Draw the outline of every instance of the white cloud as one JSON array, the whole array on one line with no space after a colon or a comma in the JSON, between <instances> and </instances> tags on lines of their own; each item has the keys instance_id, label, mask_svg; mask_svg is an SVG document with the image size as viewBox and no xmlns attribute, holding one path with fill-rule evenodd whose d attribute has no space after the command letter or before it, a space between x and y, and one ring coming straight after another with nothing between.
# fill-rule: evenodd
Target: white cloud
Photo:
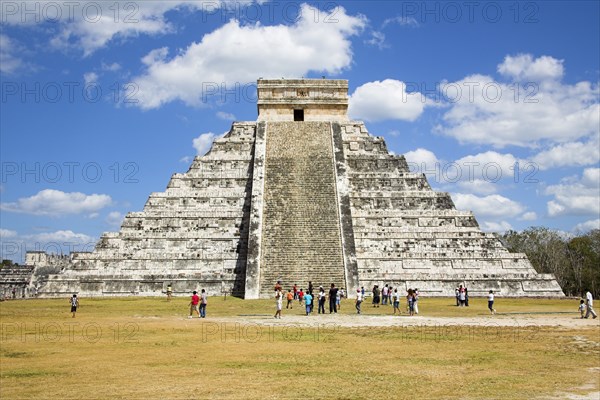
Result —
<instances>
[{"instance_id":1,"label":"white cloud","mask_svg":"<svg viewBox=\"0 0 600 400\"><path fill-rule=\"evenodd\" d=\"M97 83L99 78L97 74L93 72L89 72L84 74L84 81L86 86L92 83Z\"/></svg>"},{"instance_id":2,"label":"white cloud","mask_svg":"<svg viewBox=\"0 0 600 400\"><path fill-rule=\"evenodd\" d=\"M519 220L526 221L532 221L537 219L537 215L535 212L529 211L531 212L525 212L519 219Z\"/></svg>"},{"instance_id":3,"label":"white cloud","mask_svg":"<svg viewBox=\"0 0 600 400\"><path fill-rule=\"evenodd\" d=\"M183 156L179 161L185 164L189 164L194 158L193 156Z\"/></svg>"},{"instance_id":4,"label":"white cloud","mask_svg":"<svg viewBox=\"0 0 600 400\"><path fill-rule=\"evenodd\" d=\"M434 168L436 164L440 162L435 154L429 150L422 148L417 148L416 150L410 151L404 154L406 160L410 167L411 171L422 171L429 170Z\"/></svg>"},{"instance_id":5,"label":"white cloud","mask_svg":"<svg viewBox=\"0 0 600 400\"><path fill-rule=\"evenodd\" d=\"M13 238L17 236L18 235L16 231L0 228L0 238L6 239L9 238Z\"/></svg>"},{"instance_id":6,"label":"white cloud","mask_svg":"<svg viewBox=\"0 0 600 400\"><path fill-rule=\"evenodd\" d=\"M216 116L220 119L228 121L235 121L236 117L234 114L221 111L220 111L216 113Z\"/></svg>"},{"instance_id":7,"label":"white cloud","mask_svg":"<svg viewBox=\"0 0 600 400\"><path fill-rule=\"evenodd\" d=\"M548 186L545 190L545 195L554 195L554 199L547 203L547 207L549 216L553 217L561 215L591 215L595 216L600 215L600 168L586 168L583 172L581 179L574 177L563 178L559 184Z\"/></svg>"},{"instance_id":8,"label":"white cloud","mask_svg":"<svg viewBox=\"0 0 600 400\"><path fill-rule=\"evenodd\" d=\"M61 244L67 243L72 244L90 244L96 241L93 237L80 233L76 233L70 230L59 230L59 231L43 233L28 235L24 235L23 238L30 242L43 243L49 243L49 242Z\"/></svg>"},{"instance_id":9,"label":"white cloud","mask_svg":"<svg viewBox=\"0 0 600 400\"><path fill-rule=\"evenodd\" d=\"M349 16L341 6L335 14L336 23L314 18L314 9L304 3L300 8L299 18L292 26L282 25L264 26L259 24L243 25L237 20L232 20L214 31L203 36L202 41L193 43L169 60L164 49L153 50L143 60L147 67L145 73L132 80L140 90L137 94L138 106L144 109L151 109L179 99L188 105L199 106L206 100L204 96L215 87L227 86L227 90L234 90L236 86L256 81L260 77L301 77L312 71L336 74L349 67L352 61L352 55L350 37L360 32L365 25L365 18L361 16Z\"/></svg>"},{"instance_id":10,"label":"white cloud","mask_svg":"<svg viewBox=\"0 0 600 400\"><path fill-rule=\"evenodd\" d=\"M564 73L563 60L558 60L549 56L541 56L535 60L531 54L520 54L516 56L507 55L502 63L497 66L497 71L503 75L513 78L517 81L532 80L536 81L550 79L560 79Z\"/></svg>"},{"instance_id":11,"label":"white cloud","mask_svg":"<svg viewBox=\"0 0 600 400\"><path fill-rule=\"evenodd\" d=\"M120 70L121 69L121 65L120 64L116 62L109 64L102 62L101 67L103 71L115 72Z\"/></svg>"},{"instance_id":12,"label":"white cloud","mask_svg":"<svg viewBox=\"0 0 600 400\"><path fill-rule=\"evenodd\" d=\"M437 126L435 130L440 133L455 138L462 143L471 143L491 145L498 147L510 145L526 147L535 147L545 144L572 142L593 135L597 135L600 130L600 110L598 85L583 81L572 85L561 82L563 72L562 61L547 57L534 58L526 55L512 58L508 57L497 69L510 79L505 82L498 82L489 76L474 74L456 82L442 84L440 87L449 102L450 108L443 116L444 123ZM540 81L525 83L520 79L535 78Z\"/></svg>"},{"instance_id":13,"label":"white cloud","mask_svg":"<svg viewBox=\"0 0 600 400\"><path fill-rule=\"evenodd\" d=\"M498 192L498 184L482 179L473 179L469 180L461 181L456 184L459 189L464 192L483 195L487 195L492 194Z\"/></svg>"},{"instance_id":14,"label":"white cloud","mask_svg":"<svg viewBox=\"0 0 600 400\"><path fill-rule=\"evenodd\" d=\"M379 49L383 49L390 46L385 44L385 35L383 32L377 31L373 31L372 30L370 39L365 40L364 43L378 47Z\"/></svg>"},{"instance_id":15,"label":"white cloud","mask_svg":"<svg viewBox=\"0 0 600 400\"><path fill-rule=\"evenodd\" d=\"M483 221L480 225L481 229L486 232L495 232L502 233L512 229L512 228L511 224L505 221L494 222L492 221Z\"/></svg>"},{"instance_id":16,"label":"white cloud","mask_svg":"<svg viewBox=\"0 0 600 400\"><path fill-rule=\"evenodd\" d=\"M69 214L91 214L111 204L112 201L110 196L102 194L96 194L88 195L78 192L71 192L69 193L51 189L45 189L30 197L17 199L17 202L1 203L0 208L5 211L37 215L52 216L59 216Z\"/></svg>"},{"instance_id":17,"label":"white cloud","mask_svg":"<svg viewBox=\"0 0 600 400\"><path fill-rule=\"evenodd\" d=\"M121 41L142 35L156 35L176 32L176 27L168 21L166 14L175 10L194 12L201 11L209 15L221 7L239 10L245 5L252 3L252 0L198 1L148 1L120 3L85 1L81 2L68 2L38 1L28 6L28 10L34 10L28 18L16 3L17 12L8 11L3 13L2 21L9 25L19 25L23 27L30 27L42 24L51 37L50 45L59 49L76 48L82 50L84 55L88 56L112 42Z\"/></svg>"},{"instance_id":18,"label":"white cloud","mask_svg":"<svg viewBox=\"0 0 600 400\"><path fill-rule=\"evenodd\" d=\"M397 24L401 26L405 26L416 27L420 26L417 20L413 17L397 16L398 17L389 18L384 21L382 25L382 29L386 27L390 24Z\"/></svg>"},{"instance_id":19,"label":"white cloud","mask_svg":"<svg viewBox=\"0 0 600 400\"><path fill-rule=\"evenodd\" d=\"M583 166L597 164L600 160L600 144L599 135L594 135L593 139L587 142L573 142L561 144L540 152L531 159L542 170L558 167L571 166Z\"/></svg>"},{"instance_id":20,"label":"white cloud","mask_svg":"<svg viewBox=\"0 0 600 400\"><path fill-rule=\"evenodd\" d=\"M209 132L208 133L204 133L193 139L193 146L196 150L197 154L201 156L206 154L206 152L210 149L213 142L216 137L215 133Z\"/></svg>"},{"instance_id":21,"label":"white cloud","mask_svg":"<svg viewBox=\"0 0 600 400\"><path fill-rule=\"evenodd\" d=\"M109 225L118 226L120 226L123 221L124 217L124 216L121 212L115 211L111 211L107 216L105 220Z\"/></svg>"},{"instance_id":22,"label":"white cloud","mask_svg":"<svg viewBox=\"0 0 600 400\"><path fill-rule=\"evenodd\" d=\"M24 61L17 55L21 52L20 47L15 41L4 34L0 34L0 72L7 74L15 74L18 70L24 66Z\"/></svg>"},{"instance_id":23,"label":"white cloud","mask_svg":"<svg viewBox=\"0 0 600 400\"><path fill-rule=\"evenodd\" d=\"M370 82L364 84L357 88L349 98L349 104L348 113L350 117L368 121L399 120L414 121L421 115L425 107L426 103L425 97L418 92L406 93L407 88L405 83L401 81L390 79L387 80Z\"/></svg>"},{"instance_id":24,"label":"white cloud","mask_svg":"<svg viewBox=\"0 0 600 400\"><path fill-rule=\"evenodd\" d=\"M483 197L479 197L472 194L454 193L452 197L457 209L461 210L472 211L477 216L495 217L502 218L507 218L514 217L520 214L526 209L519 203L497 194L490 195Z\"/></svg>"},{"instance_id":25,"label":"white cloud","mask_svg":"<svg viewBox=\"0 0 600 400\"><path fill-rule=\"evenodd\" d=\"M578 224L573 228L573 232L585 232L596 229L600 229L600 219L592 219L594 220L589 220Z\"/></svg>"}]
</instances>

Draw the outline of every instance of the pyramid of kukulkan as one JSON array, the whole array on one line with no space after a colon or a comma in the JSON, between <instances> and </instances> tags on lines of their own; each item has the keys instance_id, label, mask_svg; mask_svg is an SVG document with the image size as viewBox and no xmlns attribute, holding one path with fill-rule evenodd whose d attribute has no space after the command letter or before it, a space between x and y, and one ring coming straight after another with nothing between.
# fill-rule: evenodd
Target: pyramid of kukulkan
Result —
<instances>
[{"instance_id":1,"label":"pyramid of kukulkan","mask_svg":"<svg viewBox=\"0 0 600 400\"><path fill-rule=\"evenodd\" d=\"M161 295L171 283L175 294L187 295L191 290L205 288L210 294L231 293L250 299L272 296L273 285L280 280L284 287L316 285L345 287L351 296L362 285L368 290L375 284L387 284L404 289L417 287L428 296L452 296L457 285L468 286L471 296L484 295L491 289L503 296L564 296L553 275L536 273L524 254L509 253L494 234L482 232L472 212L457 211L449 194L432 190L424 174L410 172L405 157L389 154L384 139L370 135L363 122L348 120L348 84L346 80L307 79L295 80L262 80L258 81L258 120L251 122L235 122L225 136L215 140L208 154L196 157L187 172L174 174L164 192L151 194L142 211L128 213L118 233L104 233L92 252L72 254L70 265L49 278L41 287L40 295L55 296L77 292L83 295Z\"/></svg>"}]
</instances>

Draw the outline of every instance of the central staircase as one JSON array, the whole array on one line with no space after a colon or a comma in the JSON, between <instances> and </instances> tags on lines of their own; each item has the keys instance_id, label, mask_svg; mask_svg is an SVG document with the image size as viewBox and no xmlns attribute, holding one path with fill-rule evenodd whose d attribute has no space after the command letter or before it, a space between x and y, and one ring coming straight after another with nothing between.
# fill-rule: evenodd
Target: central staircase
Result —
<instances>
[{"instance_id":1,"label":"central staircase","mask_svg":"<svg viewBox=\"0 0 600 400\"><path fill-rule=\"evenodd\" d=\"M331 127L329 122L303 122L271 122L267 123L262 249L260 285L262 296L271 296L275 282L280 279L285 290L297 283L299 288L306 288L311 280L316 289L320 284L328 288L333 282L338 287L344 287L344 269L338 210Z\"/></svg>"}]
</instances>

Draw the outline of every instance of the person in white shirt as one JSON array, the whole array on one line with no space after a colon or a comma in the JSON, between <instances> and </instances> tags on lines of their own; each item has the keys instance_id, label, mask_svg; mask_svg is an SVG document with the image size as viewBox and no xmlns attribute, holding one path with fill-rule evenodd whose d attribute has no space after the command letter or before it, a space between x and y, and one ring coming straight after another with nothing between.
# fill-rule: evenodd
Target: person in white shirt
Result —
<instances>
[{"instance_id":1,"label":"person in white shirt","mask_svg":"<svg viewBox=\"0 0 600 400\"><path fill-rule=\"evenodd\" d=\"M357 289L356 299L355 301L355 305L357 312L357 314L361 314L361 304L363 300L363 295L360 289Z\"/></svg>"},{"instance_id":2,"label":"person in white shirt","mask_svg":"<svg viewBox=\"0 0 600 400\"><path fill-rule=\"evenodd\" d=\"M493 307L494 301L494 295L493 290L490 290L488 296L488 307L491 313L495 315L496 311Z\"/></svg>"},{"instance_id":3,"label":"person in white shirt","mask_svg":"<svg viewBox=\"0 0 600 400\"><path fill-rule=\"evenodd\" d=\"M597 315L593 308L593 296L591 292L587 289L586 290L586 301L587 311L585 317L585 318L589 318L589 315L592 314L594 319L597 318Z\"/></svg>"},{"instance_id":4,"label":"person in white shirt","mask_svg":"<svg viewBox=\"0 0 600 400\"><path fill-rule=\"evenodd\" d=\"M393 303L393 312L395 316L397 310L398 312L399 316L401 313L401 311L399 307L400 301L400 295L397 290L398 289L394 289L394 291L392 295Z\"/></svg>"}]
</instances>

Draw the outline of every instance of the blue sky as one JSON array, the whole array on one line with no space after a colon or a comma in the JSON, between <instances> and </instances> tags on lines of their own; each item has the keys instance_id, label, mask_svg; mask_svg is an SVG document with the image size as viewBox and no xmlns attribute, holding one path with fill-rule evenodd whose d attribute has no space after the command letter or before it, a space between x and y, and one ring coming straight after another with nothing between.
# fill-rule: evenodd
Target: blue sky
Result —
<instances>
[{"instance_id":1,"label":"blue sky","mask_svg":"<svg viewBox=\"0 0 600 400\"><path fill-rule=\"evenodd\" d=\"M522 230L530 226L544 226L571 233L600 227L600 111L598 86L600 70L600 2L414 2L410 1L288 2L187 2L2 2L0 12L1 147L2 173L0 185L2 257L21 260L26 250L63 251L89 249L102 232L117 230L126 212L141 210L150 192L163 191L172 173L186 171L195 154L204 154L212 140L228 130L233 120L256 120L255 83L257 78L327 77L349 79L350 117L365 121L371 134L385 137L390 152L405 154L413 170L426 172L434 189L451 192L458 209L473 210L484 231Z\"/></svg>"}]
</instances>

